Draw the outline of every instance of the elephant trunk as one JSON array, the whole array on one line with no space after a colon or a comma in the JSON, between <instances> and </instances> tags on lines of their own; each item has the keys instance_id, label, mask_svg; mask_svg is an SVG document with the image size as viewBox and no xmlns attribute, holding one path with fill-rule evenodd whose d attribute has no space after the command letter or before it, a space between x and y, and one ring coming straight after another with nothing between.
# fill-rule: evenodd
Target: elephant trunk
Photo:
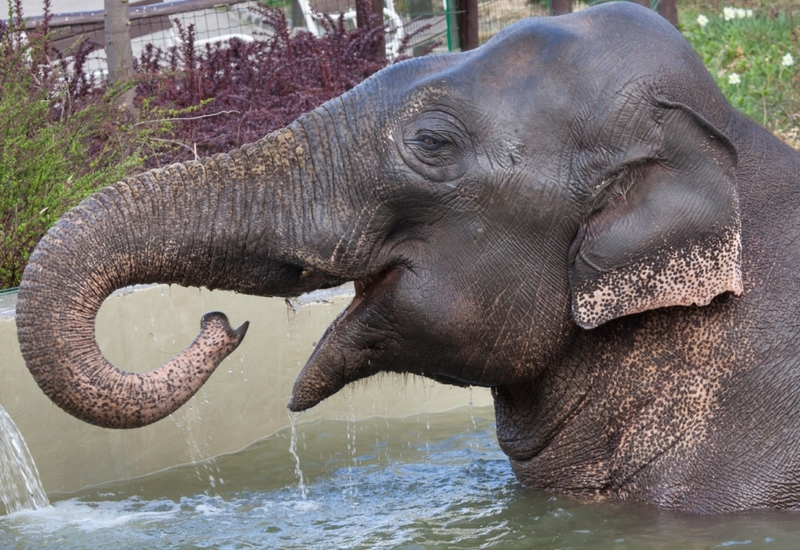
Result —
<instances>
[{"instance_id":1,"label":"elephant trunk","mask_svg":"<svg viewBox=\"0 0 800 550\"><path fill-rule=\"evenodd\" d=\"M21 352L37 383L53 402L77 418L103 427L130 428L148 425L174 412L202 386L219 363L240 344L248 325L233 330L221 312L204 316L199 337L169 363L152 372L141 374L119 371L104 358L94 338L95 317L104 299L117 289L135 284L163 283L224 289L257 295L294 295L336 282L335 267L319 259L330 252L310 242L302 227L319 225L319 211L306 213L302 206L318 184L309 152L311 140L301 122L228 154L151 171L103 189L66 214L42 239L28 262L20 285L16 319ZM329 266L327 279L318 271Z\"/></svg>"}]
</instances>

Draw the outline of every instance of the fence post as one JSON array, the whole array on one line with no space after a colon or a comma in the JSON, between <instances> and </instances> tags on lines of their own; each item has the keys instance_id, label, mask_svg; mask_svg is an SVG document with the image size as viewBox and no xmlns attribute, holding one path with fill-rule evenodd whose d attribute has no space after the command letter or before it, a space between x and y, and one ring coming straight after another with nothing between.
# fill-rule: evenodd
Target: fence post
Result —
<instances>
[{"instance_id":1,"label":"fence post","mask_svg":"<svg viewBox=\"0 0 800 550\"><path fill-rule=\"evenodd\" d=\"M479 47L478 18L478 0L457 0L457 18L459 34L459 39L461 50L466 51Z\"/></svg>"},{"instance_id":2,"label":"fence post","mask_svg":"<svg viewBox=\"0 0 800 550\"><path fill-rule=\"evenodd\" d=\"M299 0L291 0L291 7L292 27L297 28L302 27L306 27L306 24L302 9L298 1Z\"/></svg>"},{"instance_id":3,"label":"fence post","mask_svg":"<svg viewBox=\"0 0 800 550\"><path fill-rule=\"evenodd\" d=\"M119 82L130 80L133 76L133 63L130 30L129 5L127 0L104 0L104 32L109 82L113 85ZM134 90L130 89L121 98L121 102L129 106L133 101Z\"/></svg>"},{"instance_id":4,"label":"fence post","mask_svg":"<svg viewBox=\"0 0 800 550\"><path fill-rule=\"evenodd\" d=\"M572 5L572 0L551 0L551 15L555 16L567 14L572 13L573 10Z\"/></svg>"}]
</instances>

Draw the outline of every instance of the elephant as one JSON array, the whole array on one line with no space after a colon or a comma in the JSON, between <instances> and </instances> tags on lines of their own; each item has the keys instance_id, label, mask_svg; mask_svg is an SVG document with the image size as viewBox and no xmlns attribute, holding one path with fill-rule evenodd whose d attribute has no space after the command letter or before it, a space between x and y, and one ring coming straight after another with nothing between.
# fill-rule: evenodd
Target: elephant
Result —
<instances>
[{"instance_id":1,"label":"elephant","mask_svg":"<svg viewBox=\"0 0 800 550\"><path fill-rule=\"evenodd\" d=\"M284 298L353 281L356 296L320 339L293 386L290 410L307 410L349 384L380 372L411 373L451 385L491 387L499 443L523 486L580 497L631 500L698 514L761 508L800 509L800 291L800 154L731 107L696 54L676 29L650 10L625 2L603 4L570 15L529 19L510 25L476 50L408 59L394 64L283 128L232 152L150 171L102 189L63 216L36 247L23 274L17 305L18 338L25 362L44 393L64 410L90 424L127 429L161 420L186 402L244 337L247 325L234 330L221 312L206 314L197 340L164 366L145 374L120 372L103 357L94 340L94 318L104 299L116 289L134 284L165 283Z\"/></svg>"}]
</instances>

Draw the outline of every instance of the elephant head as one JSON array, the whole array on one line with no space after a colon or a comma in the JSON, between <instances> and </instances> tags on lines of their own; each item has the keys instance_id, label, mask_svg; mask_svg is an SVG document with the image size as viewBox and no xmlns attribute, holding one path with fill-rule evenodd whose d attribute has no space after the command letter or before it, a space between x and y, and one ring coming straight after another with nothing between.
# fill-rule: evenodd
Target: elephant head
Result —
<instances>
[{"instance_id":1,"label":"elephant head","mask_svg":"<svg viewBox=\"0 0 800 550\"><path fill-rule=\"evenodd\" d=\"M392 66L258 142L223 155L148 172L103 189L66 214L40 242L25 271L19 292L17 323L22 354L41 388L59 407L88 422L119 429L145 425L170 414L196 392L220 361L240 343L247 326L233 330L221 313L207 315L198 339L170 363L148 374L121 373L103 358L93 338L95 314L108 294L127 285L157 282L225 289L262 296L289 296L354 280L356 297L323 336L295 384L290 409L306 410L353 381L384 371L414 373L450 384L505 387L532 382L559 362L580 334L617 318L665 306L704 304L723 292L741 293L739 205L735 183L736 150L722 132L732 114L703 65L675 29L649 11L628 3L596 7L570 16L526 20L509 27L478 49L458 54L411 59Z\"/></svg>"}]
</instances>

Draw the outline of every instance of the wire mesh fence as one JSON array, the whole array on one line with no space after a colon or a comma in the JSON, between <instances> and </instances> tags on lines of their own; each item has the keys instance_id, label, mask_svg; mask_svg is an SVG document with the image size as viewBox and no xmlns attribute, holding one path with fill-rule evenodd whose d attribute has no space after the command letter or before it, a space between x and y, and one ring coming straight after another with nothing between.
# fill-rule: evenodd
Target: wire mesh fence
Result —
<instances>
[{"instance_id":1,"label":"wire mesh fence","mask_svg":"<svg viewBox=\"0 0 800 550\"><path fill-rule=\"evenodd\" d=\"M456 12L447 8L446 0L384 0L383 16L386 29L387 56L394 57L400 53L407 55L419 55L434 49L438 51L446 51L455 49L451 39L453 19ZM309 31L316 33L321 32L316 22L326 15L335 18L342 16L349 25L355 25L355 0L295 0L292 6L291 19L295 28L305 27ZM405 51L400 52L401 46Z\"/></svg>"},{"instance_id":2,"label":"wire mesh fence","mask_svg":"<svg viewBox=\"0 0 800 550\"><path fill-rule=\"evenodd\" d=\"M131 40L134 56L138 56L148 43L163 49L180 44L179 24L187 29L192 24L198 45L237 37L248 41L273 31L262 23L261 16L251 9L257 1L221 0L187 0L172 2L145 0L130 6ZM387 25L387 56L395 57L403 45L403 54L414 56L430 52L458 51L458 38L456 0L384 0L384 20ZM101 47L90 56L87 69L91 71L105 71L103 10L54 15L50 23L57 48L68 54L80 38L87 37ZM343 15L348 26L355 26L355 0L266 0L274 6L283 9L292 25L298 32L303 29L316 33L325 32L318 23L323 13L335 18ZM479 36L481 44L510 22L534 15L546 15L546 9L534 0L496 0L480 0L478 5L479 17ZM30 17L28 22L29 27L41 23L41 17Z\"/></svg>"},{"instance_id":3,"label":"wire mesh fence","mask_svg":"<svg viewBox=\"0 0 800 550\"><path fill-rule=\"evenodd\" d=\"M134 56L138 56L148 43L163 49L180 44L179 24L185 28L193 24L196 45L238 37L249 41L259 34L269 34L270 29L262 24L261 19L248 8L256 3L225 0L187 0L182 2L156 3L132 5L130 12L130 25L131 43ZM100 10L96 11L54 15L49 24L53 34L55 47L68 54L81 38L87 37L101 47L90 56L87 66L88 70L105 70L104 31L104 13ZM32 26L41 23L42 17L31 17L26 24Z\"/></svg>"},{"instance_id":4,"label":"wire mesh fence","mask_svg":"<svg viewBox=\"0 0 800 550\"><path fill-rule=\"evenodd\" d=\"M502 29L510 24L525 18L537 16L544 16L549 15L549 9L545 3L529 0L480 0L478 5L479 33L479 42L482 44Z\"/></svg>"}]
</instances>

